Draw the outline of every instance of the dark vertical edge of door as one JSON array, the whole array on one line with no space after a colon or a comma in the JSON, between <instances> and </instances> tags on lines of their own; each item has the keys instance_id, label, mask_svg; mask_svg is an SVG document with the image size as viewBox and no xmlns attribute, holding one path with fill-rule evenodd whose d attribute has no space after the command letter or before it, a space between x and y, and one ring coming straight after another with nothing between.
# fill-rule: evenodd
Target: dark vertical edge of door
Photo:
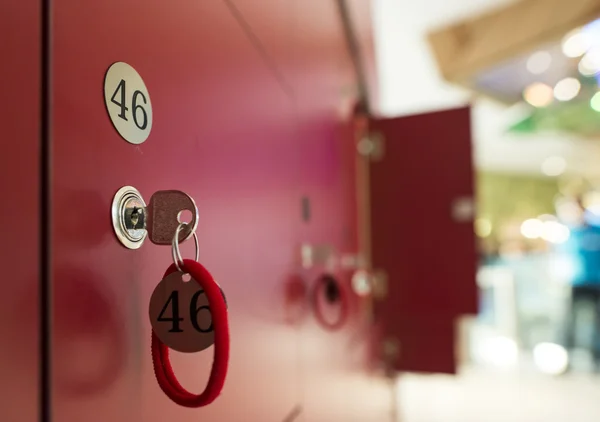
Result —
<instances>
[{"instance_id":1,"label":"dark vertical edge of door","mask_svg":"<svg viewBox=\"0 0 600 422\"><path fill-rule=\"evenodd\" d=\"M368 111L372 111L369 100L370 100L368 89L367 77L364 70L364 62L362 57L358 40L354 30L351 14L346 0L337 0L338 7L342 22L345 37L348 49L356 75L359 89L359 101Z\"/></svg>"},{"instance_id":2,"label":"dark vertical edge of door","mask_svg":"<svg viewBox=\"0 0 600 422\"><path fill-rule=\"evenodd\" d=\"M51 354L52 346L52 246L52 179L52 75L51 71L52 23L52 0L40 0L40 17L41 21L40 42L40 78L40 145L39 200L40 204L39 225L40 229L39 258L40 265L39 274L39 328L40 332L39 337L40 356L39 365L39 422L52 422L52 377L51 370L52 358Z\"/></svg>"}]
</instances>

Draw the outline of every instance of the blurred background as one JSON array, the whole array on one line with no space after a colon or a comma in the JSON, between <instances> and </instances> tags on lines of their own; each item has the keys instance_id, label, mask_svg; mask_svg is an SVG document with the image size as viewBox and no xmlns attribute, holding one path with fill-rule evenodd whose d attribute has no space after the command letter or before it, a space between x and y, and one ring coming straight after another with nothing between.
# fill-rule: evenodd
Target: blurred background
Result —
<instances>
[{"instance_id":1,"label":"blurred background","mask_svg":"<svg viewBox=\"0 0 600 422\"><path fill-rule=\"evenodd\" d=\"M391 117L456 107L471 101L477 200L475 229L478 240L479 265L477 278L480 310L478 316L461 320L461 363L458 376L403 374L397 380L400 421L595 421L600 416L600 381L597 364L598 299L596 291L599 239L595 231L600 217L600 91L600 21L593 15L573 20L573 16L587 7L598 11L600 2L472 0L425 0L418 2L378 0L375 6L376 47L381 95L380 112ZM531 22L514 30L513 22Z\"/></svg>"}]
</instances>

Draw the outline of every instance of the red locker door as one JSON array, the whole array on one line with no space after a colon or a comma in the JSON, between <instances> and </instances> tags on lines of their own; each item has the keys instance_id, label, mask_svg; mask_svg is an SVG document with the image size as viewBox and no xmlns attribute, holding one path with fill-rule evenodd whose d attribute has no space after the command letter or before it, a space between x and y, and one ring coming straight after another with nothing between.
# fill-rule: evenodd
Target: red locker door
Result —
<instances>
[{"instance_id":1,"label":"red locker door","mask_svg":"<svg viewBox=\"0 0 600 422\"><path fill-rule=\"evenodd\" d=\"M458 315L475 313L477 308L477 293L475 280L476 258L473 224L473 175L470 115L470 108L455 109L399 118L372 120L371 132L381 134L382 144L374 146L381 151L381 158L372 162L370 172L372 266L377 271L383 271L387 278L387 297L376 306L377 317L383 327L384 337L397 340L400 349L395 368L404 371L445 372L453 373L455 369L455 320Z\"/></svg>"},{"instance_id":2,"label":"red locker door","mask_svg":"<svg viewBox=\"0 0 600 422\"><path fill-rule=\"evenodd\" d=\"M357 254L355 175L354 161L355 153L351 124L352 107L356 100L357 80L346 38L338 2L316 0L296 1L293 66L288 66L286 74L295 93L300 148L301 182L302 193L310 200L310 220L301 226L299 241L318 246L331 246L338 254L331 268L340 283L348 301L348 318L338 330L330 331L318 323L313 307L302 329L303 422L387 422L389 418L389 392L385 383L367 373L367 343L362 316L359 312L358 300L351 288L352 269L341 267L340 254ZM308 289L314 289L318 278L326 269L322 262L305 273ZM339 302L330 305L324 300L318 300L327 318L333 321L340 315L341 306ZM354 23L366 27L371 22L368 1L361 1L360 10Z\"/></svg>"},{"instance_id":3,"label":"red locker door","mask_svg":"<svg viewBox=\"0 0 600 422\"><path fill-rule=\"evenodd\" d=\"M0 127L2 131L0 161L0 237L2 241L0 263L3 273L0 298L0 338L4 346L0 349L0 405L3 420L18 422L28 422L36 420L38 412L38 372L39 362L38 324L39 210L39 146L40 88L40 2L29 0L9 0L0 2L0 55L2 62L0 69Z\"/></svg>"},{"instance_id":4,"label":"red locker door","mask_svg":"<svg viewBox=\"0 0 600 422\"><path fill-rule=\"evenodd\" d=\"M280 85L240 15L230 2L109 0L87 4L73 0L55 0L54 7L55 130L54 135L54 257L55 293L54 359L55 419L62 422L99 421L282 421L298 403L298 331L285 323L283 285L296 266L295 229L300 218L299 199L294 189L298 177L292 101ZM199 210L200 261L210 269L227 294L232 344L229 377L222 396L209 407L195 410L176 406L160 390L154 378L150 355L150 327L147 308L151 293L171 261L170 246L157 246L148 241L139 250L127 250L115 239L109 215L113 195L123 185L135 186L147 201L155 191L167 189L183 190L195 199ZM103 95L104 76L110 65L118 60L131 64L142 77L152 100L153 124L148 140L137 146L125 142L113 128L106 111ZM205 385L212 362L212 349L190 355L173 353L174 368L184 386L199 393ZM193 242L184 243L183 255L193 257Z\"/></svg>"}]
</instances>

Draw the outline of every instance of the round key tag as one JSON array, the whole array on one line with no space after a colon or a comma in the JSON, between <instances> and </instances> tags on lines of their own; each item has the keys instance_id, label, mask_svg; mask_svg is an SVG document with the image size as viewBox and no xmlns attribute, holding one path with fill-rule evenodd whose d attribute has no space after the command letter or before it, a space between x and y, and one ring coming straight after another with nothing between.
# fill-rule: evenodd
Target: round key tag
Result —
<instances>
[{"instance_id":1,"label":"round key tag","mask_svg":"<svg viewBox=\"0 0 600 422\"><path fill-rule=\"evenodd\" d=\"M152 327L156 335L165 345L174 350L185 353L195 353L206 349L214 344L214 331L212 317L207 297L201 286L190 275L179 271L175 271L164 278L156 287L151 297L149 309L149 314ZM221 293L226 302L225 294L221 288Z\"/></svg>"}]
</instances>

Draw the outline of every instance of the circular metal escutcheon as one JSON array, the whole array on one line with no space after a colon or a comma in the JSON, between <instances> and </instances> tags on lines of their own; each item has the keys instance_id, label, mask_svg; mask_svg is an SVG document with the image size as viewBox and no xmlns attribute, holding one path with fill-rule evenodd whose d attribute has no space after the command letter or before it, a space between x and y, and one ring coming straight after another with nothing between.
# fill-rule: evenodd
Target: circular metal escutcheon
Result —
<instances>
[{"instance_id":1,"label":"circular metal escutcheon","mask_svg":"<svg viewBox=\"0 0 600 422\"><path fill-rule=\"evenodd\" d=\"M137 249L141 247L147 236L146 223L147 212L146 211L146 205L141 195L138 190L130 186L123 187L115 194L111 208L113 228L118 239L124 246L130 249Z\"/></svg>"}]
</instances>

